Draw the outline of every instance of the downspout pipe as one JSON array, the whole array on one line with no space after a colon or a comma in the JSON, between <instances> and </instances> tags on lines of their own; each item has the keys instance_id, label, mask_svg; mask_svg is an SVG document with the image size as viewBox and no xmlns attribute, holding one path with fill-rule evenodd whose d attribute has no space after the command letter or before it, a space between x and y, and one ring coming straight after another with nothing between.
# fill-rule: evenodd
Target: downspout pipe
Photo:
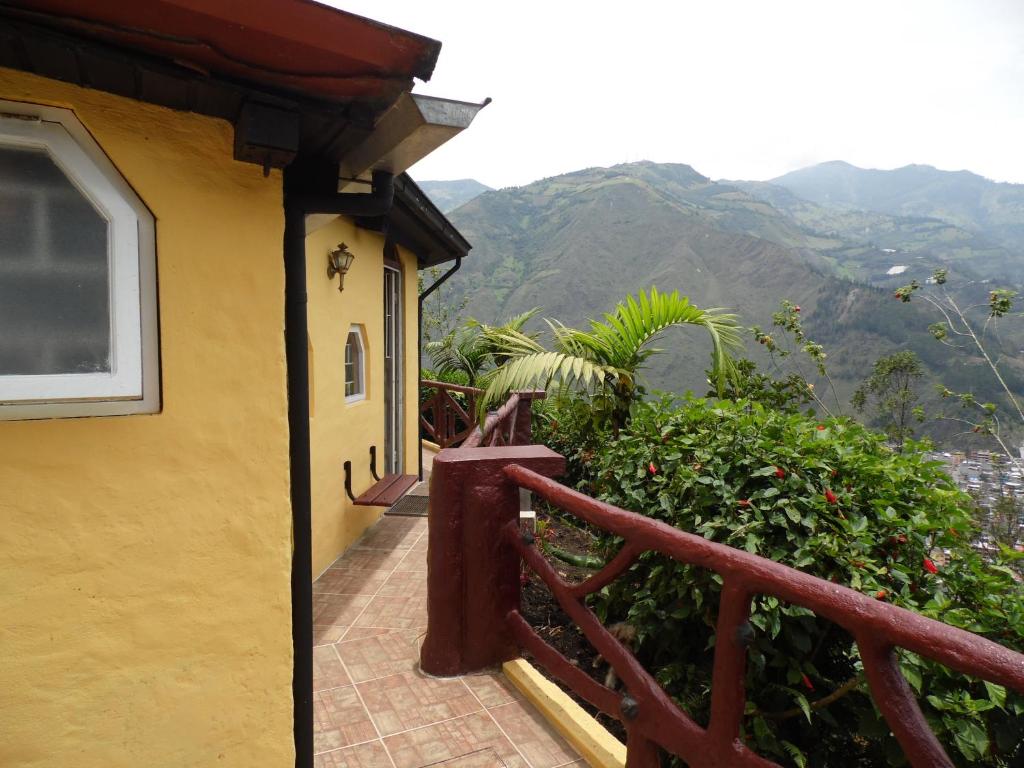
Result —
<instances>
[{"instance_id":1,"label":"downspout pipe","mask_svg":"<svg viewBox=\"0 0 1024 768\"><path fill-rule=\"evenodd\" d=\"M422 338L423 310L424 301L432 293L438 289L459 270L462 260L462 256L456 256L455 265L442 275L430 286L418 296L418 344L417 351L418 357L417 380L420 376L422 371L422 350L423 342ZM418 452L418 480L423 481L423 465L422 444Z\"/></svg>"},{"instance_id":2,"label":"downspout pipe","mask_svg":"<svg viewBox=\"0 0 1024 768\"><path fill-rule=\"evenodd\" d=\"M384 216L391 207L394 195L393 174L374 170L371 193L347 194L337 193L338 165L327 162L297 161L284 170L284 210L285 220L283 250L285 274L285 341L289 438L289 461L293 548L291 578L293 654L294 658L293 687L295 768L312 768L314 760L313 725L313 697L312 560L308 348L308 329L306 279L305 219L308 214L324 213L357 216Z\"/></svg>"}]
</instances>

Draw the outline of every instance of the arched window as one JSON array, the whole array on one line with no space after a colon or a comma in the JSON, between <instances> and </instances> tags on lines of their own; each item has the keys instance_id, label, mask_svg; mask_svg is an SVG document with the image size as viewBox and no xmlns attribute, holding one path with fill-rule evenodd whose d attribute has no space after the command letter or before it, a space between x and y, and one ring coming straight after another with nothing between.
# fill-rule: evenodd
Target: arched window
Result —
<instances>
[{"instance_id":1,"label":"arched window","mask_svg":"<svg viewBox=\"0 0 1024 768\"><path fill-rule=\"evenodd\" d=\"M159 411L159 384L153 217L74 115L68 110L0 101L0 408L0 419L140 413Z\"/></svg>"},{"instance_id":2,"label":"arched window","mask_svg":"<svg viewBox=\"0 0 1024 768\"><path fill-rule=\"evenodd\" d=\"M345 385L345 398L347 402L352 402L365 399L366 395L365 376L365 353L361 329L356 325L352 325L347 336L344 353Z\"/></svg>"}]
</instances>

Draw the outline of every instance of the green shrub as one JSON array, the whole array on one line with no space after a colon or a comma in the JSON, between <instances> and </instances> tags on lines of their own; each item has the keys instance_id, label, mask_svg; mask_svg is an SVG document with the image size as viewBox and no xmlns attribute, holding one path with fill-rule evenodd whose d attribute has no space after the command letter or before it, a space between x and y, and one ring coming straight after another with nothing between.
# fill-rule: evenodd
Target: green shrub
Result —
<instances>
[{"instance_id":1,"label":"green shrub","mask_svg":"<svg viewBox=\"0 0 1024 768\"><path fill-rule=\"evenodd\" d=\"M737 547L987 637L1019 650L1024 646L1024 591L1008 567L986 565L969 546L973 531L968 499L955 488L938 463L928 460L922 446L908 441L903 454L891 452L883 437L847 420L818 421L745 402L686 400L679 404L666 400L635 405L629 425L616 435L595 432L582 407L568 403L550 406L537 419L538 435L569 458L573 484L598 498L727 545ZM903 765L902 753L870 700L852 638L840 628L802 608L762 596L755 599L750 620L756 633L748 654L746 738L758 751L804 766ZM720 577L649 552L623 577L594 597L593 605L604 622L628 621L638 630L637 655L668 691L701 723L707 720ZM936 733L958 763L1006 766L1024 758L1024 697L972 680L902 651L902 667ZM814 704L840 688L847 692L824 707ZM603 542L609 556L620 543L607 536Z\"/></svg>"}]
</instances>

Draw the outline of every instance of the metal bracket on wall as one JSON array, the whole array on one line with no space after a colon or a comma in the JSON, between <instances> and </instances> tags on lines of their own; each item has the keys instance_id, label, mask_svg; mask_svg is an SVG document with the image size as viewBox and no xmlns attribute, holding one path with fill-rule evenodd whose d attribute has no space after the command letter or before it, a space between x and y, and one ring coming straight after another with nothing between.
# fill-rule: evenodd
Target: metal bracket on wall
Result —
<instances>
[{"instance_id":1,"label":"metal bracket on wall","mask_svg":"<svg viewBox=\"0 0 1024 768\"><path fill-rule=\"evenodd\" d=\"M371 445L369 449L370 455L370 471L375 481L381 481L381 478L378 474L376 468L376 445Z\"/></svg>"},{"instance_id":2,"label":"metal bracket on wall","mask_svg":"<svg viewBox=\"0 0 1024 768\"><path fill-rule=\"evenodd\" d=\"M352 468L351 461L346 461L343 463L344 477L344 487L346 494L353 503L355 499L352 489L351 482Z\"/></svg>"}]
</instances>

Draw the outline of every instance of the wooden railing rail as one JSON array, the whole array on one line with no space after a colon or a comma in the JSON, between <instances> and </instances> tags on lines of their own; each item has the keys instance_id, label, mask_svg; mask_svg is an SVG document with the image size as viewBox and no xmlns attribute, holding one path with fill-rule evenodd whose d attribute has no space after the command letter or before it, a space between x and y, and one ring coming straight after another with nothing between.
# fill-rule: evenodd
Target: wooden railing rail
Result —
<instances>
[{"instance_id":1,"label":"wooden railing rail","mask_svg":"<svg viewBox=\"0 0 1024 768\"><path fill-rule=\"evenodd\" d=\"M680 757L693 768L764 767L777 765L748 749L741 739L747 649L754 632L748 618L753 596L770 595L811 610L846 629L857 644L871 694L914 768L952 768L952 763L928 725L897 661L896 649L906 649L960 672L1024 693L1024 656L986 639L760 557L679 530L656 520L591 499L550 479L564 471L564 458L540 445L441 452L434 460L431 494L427 635L421 653L421 667L433 674L464 674L514 657L523 649L597 708L622 721L627 733L627 767L656 768L659 747ZM717 572L724 578L716 630L709 726L705 729L692 721L587 607L584 598L617 579L647 550ZM578 586L565 583L519 526L518 495L522 487L560 508L623 539L623 548L602 570ZM547 585L562 607L624 683L625 692L611 690L590 678L542 640L519 613L519 562L525 562Z\"/></svg>"}]
</instances>

